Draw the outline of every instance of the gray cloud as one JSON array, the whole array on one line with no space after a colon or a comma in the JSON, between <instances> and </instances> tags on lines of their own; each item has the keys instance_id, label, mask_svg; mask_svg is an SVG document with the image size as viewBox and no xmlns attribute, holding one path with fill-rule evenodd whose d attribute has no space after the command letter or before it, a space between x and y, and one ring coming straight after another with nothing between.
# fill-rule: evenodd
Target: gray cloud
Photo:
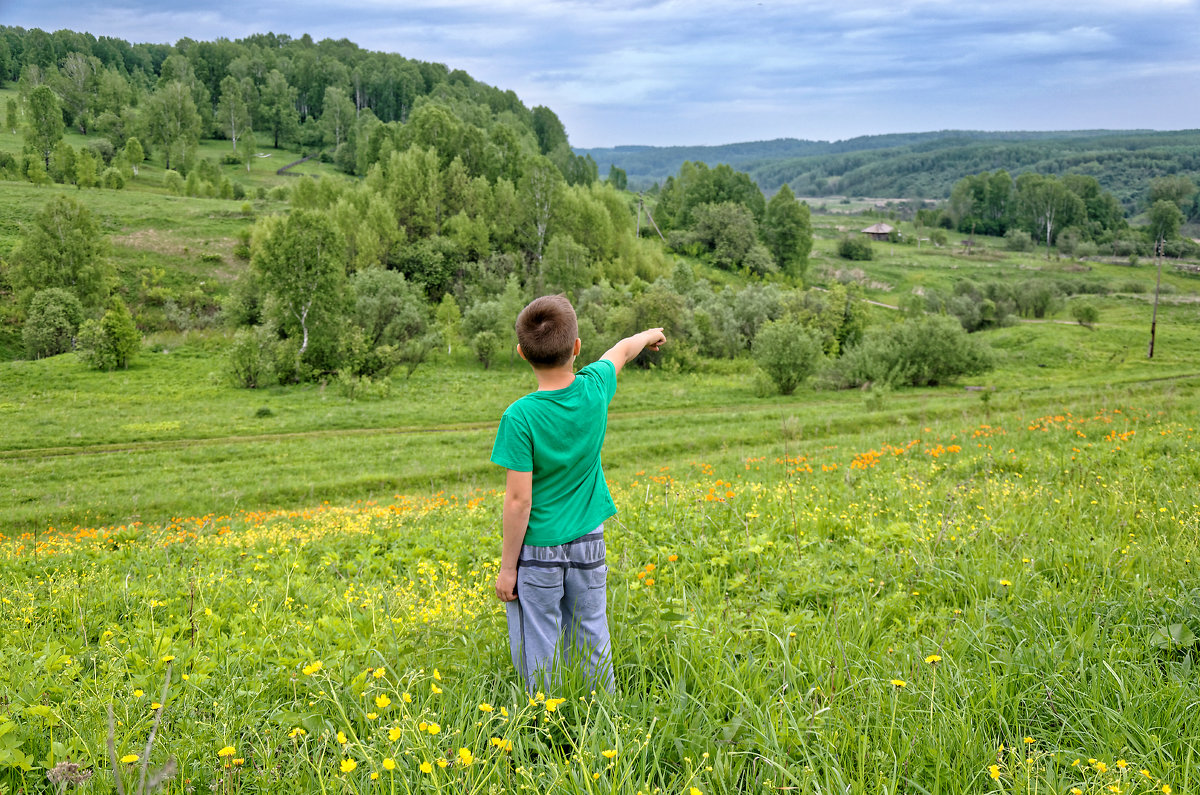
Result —
<instances>
[{"instance_id":1,"label":"gray cloud","mask_svg":"<svg viewBox=\"0 0 1200 795\"><path fill-rule=\"evenodd\" d=\"M235 38L263 31L348 39L364 47L444 63L518 94L528 105L545 104L558 111L576 145L716 143L788 136L834 138L873 133L946 128L1033 129L1092 127L1200 127L1200 110L1188 89L1200 68L1193 32L1200 29L1198 0L1144 0L1134 6L1121 0L976 2L941 0L749 0L571 0L417 0L399 6L392 0L344 0L340 2L177 2L168 8L142 0L102 4L92 0L5 0L0 20L28 27L83 29L136 41L172 42L184 34L194 39Z\"/></svg>"}]
</instances>

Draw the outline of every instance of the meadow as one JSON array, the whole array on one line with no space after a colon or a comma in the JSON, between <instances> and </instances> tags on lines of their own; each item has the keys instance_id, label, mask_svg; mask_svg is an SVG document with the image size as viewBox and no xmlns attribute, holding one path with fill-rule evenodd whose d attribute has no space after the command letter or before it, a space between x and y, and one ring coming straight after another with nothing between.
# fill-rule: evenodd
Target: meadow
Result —
<instances>
[{"instance_id":1,"label":"meadow","mask_svg":"<svg viewBox=\"0 0 1200 795\"><path fill-rule=\"evenodd\" d=\"M574 676L554 692L524 694L509 663L503 612L492 592L499 552L502 472L486 462L499 412L533 385L527 368L507 357L486 371L459 346L392 380L386 398L352 400L331 383L239 391L223 375L229 333L217 327L151 334L130 370L93 372L71 355L0 365L0 725L0 786L14 792L133 791L170 765L162 791L276 792L885 793L1186 793L1198 789L1200 589L1196 589L1200 319L1196 277L1167 266L1155 357L1146 359L1153 265L1007 254L992 240L983 251L876 244L877 261L849 264L832 254L837 235L862 219L818 216L811 280L856 282L870 299L892 306L915 289L952 290L956 280L1083 279L1111 288L1086 297L1101 313L1094 329L1068 322L1070 300L1053 317L982 332L996 354L996 370L945 388L760 394L750 358L705 363L695 371L627 369L612 407L604 463L620 512L607 526L617 694L596 693ZM201 287L218 299L246 264L230 255L236 237L273 204L170 197L141 189L84 193L104 222L121 282L134 283L154 267L178 290ZM0 245L11 244L44 195L70 189L0 184ZM872 305L871 322L888 321L896 311Z\"/></svg>"}]
</instances>

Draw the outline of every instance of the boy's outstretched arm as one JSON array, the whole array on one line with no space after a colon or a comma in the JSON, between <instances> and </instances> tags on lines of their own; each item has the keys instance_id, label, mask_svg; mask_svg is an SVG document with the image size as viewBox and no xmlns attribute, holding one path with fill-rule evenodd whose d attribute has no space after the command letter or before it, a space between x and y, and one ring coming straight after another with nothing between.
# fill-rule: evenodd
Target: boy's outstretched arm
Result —
<instances>
[{"instance_id":1,"label":"boy's outstretched arm","mask_svg":"<svg viewBox=\"0 0 1200 795\"><path fill-rule=\"evenodd\" d=\"M651 328L621 340L606 352L601 358L612 362L615 368L616 373L619 374L624 365L636 358L645 348L657 351L666 340L662 328Z\"/></svg>"},{"instance_id":2,"label":"boy's outstretched arm","mask_svg":"<svg viewBox=\"0 0 1200 795\"><path fill-rule=\"evenodd\" d=\"M496 594L498 599L505 602L514 601L517 597L515 590L518 559L527 528L531 506L532 490L532 472L522 472L507 469L506 488L503 506L503 534L501 564L496 583Z\"/></svg>"}]
</instances>

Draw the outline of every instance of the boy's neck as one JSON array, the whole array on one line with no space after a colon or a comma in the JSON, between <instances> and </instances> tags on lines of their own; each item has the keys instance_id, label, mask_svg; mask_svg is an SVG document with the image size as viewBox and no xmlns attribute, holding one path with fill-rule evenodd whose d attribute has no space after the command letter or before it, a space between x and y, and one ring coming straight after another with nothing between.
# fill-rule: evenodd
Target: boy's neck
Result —
<instances>
[{"instance_id":1,"label":"boy's neck","mask_svg":"<svg viewBox=\"0 0 1200 795\"><path fill-rule=\"evenodd\" d=\"M566 388L574 381L573 362L573 357L571 361L558 367L540 368L533 368L538 384L538 391L552 391Z\"/></svg>"}]
</instances>

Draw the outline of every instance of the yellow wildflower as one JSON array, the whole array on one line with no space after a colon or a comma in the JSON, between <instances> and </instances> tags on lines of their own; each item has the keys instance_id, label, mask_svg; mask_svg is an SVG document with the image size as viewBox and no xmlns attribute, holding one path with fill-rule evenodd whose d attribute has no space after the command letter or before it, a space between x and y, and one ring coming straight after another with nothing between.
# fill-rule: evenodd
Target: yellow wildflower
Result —
<instances>
[{"instance_id":1,"label":"yellow wildflower","mask_svg":"<svg viewBox=\"0 0 1200 795\"><path fill-rule=\"evenodd\" d=\"M383 769L390 771L394 770L396 766L396 761L392 758L385 758L382 763Z\"/></svg>"},{"instance_id":2,"label":"yellow wildflower","mask_svg":"<svg viewBox=\"0 0 1200 795\"><path fill-rule=\"evenodd\" d=\"M433 676L435 680L442 681L442 677L438 669L436 667L433 672Z\"/></svg>"},{"instance_id":3,"label":"yellow wildflower","mask_svg":"<svg viewBox=\"0 0 1200 795\"><path fill-rule=\"evenodd\" d=\"M404 703L412 703L412 695L408 692L403 692L401 698Z\"/></svg>"},{"instance_id":4,"label":"yellow wildflower","mask_svg":"<svg viewBox=\"0 0 1200 795\"><path fill-rule=\"evenodd\" d=\"M336 738L338 743L345 745L348 741L346 735L342 731L338 731Z\"/></svg>"},{"instance_id":5,"label":"yellow wildflower","mask_svg":"<svg viewBox=\"0 0 1200 795\"><path fill-rule=\"evenodd\" d=\"M162 663L163 662L170 662L174 660L175 659L175 655L166 655L161 658Z\"/></svg>"},{"instance_id":6,"label":"yellow wildflower","mask_svg":"<svg viewBox=\"0 0 1200 795\"><path fill-rule=\"evenodd\" d=\"M428 723L427 730L430 735L437 735L440 731L440 725L436 723Z\"/></svg>"},{"instance_id":7,"label":"yellow wildflower","mask_svg":"<svg viewBox=\"0 0 1200 795\"><path fill-rule=\"evenodd\" d=\"M464 747L459 749L458 754L459 760L462 765L471 765L474 760L473 756L470 750Z\"/></svg>"},{"instance_id":8,"label":"yellow wildflower","mask_svg":"<svg viewBox=\"0 0 1200 795\"><path fill-rule=\"evenodd\" d=\"M378 679L383 677L385 674L385 669L381 667L373 670L372 674L374 678Z\"/></svg>"},{"instance_id":9,"label":"yellow wildflower","mask_svg":"<svg viewBox=\"0 0 1200 795\"><path fill-rule=\"evenodd\" d=\"M380 694L375 697L374 702L378 708L382 709L388 707L391 703L391 699L385 694Z\"/></svg>"},{"instance_id":10,"label":"yellow wildflower","mask_svg":"<svg viewBox=\"0 0 1200 795\"><path fill-rule=\"evenodd\" d=\"M398 741L402 735L402 729L398 727L393 727L388 730L388 737L389 741L394 742Z\"/></svg>"},{"instance_id":11,"label":"yellow wildflower","mask_svg":"<svg viewBox=\"0 0 1200 795\"><path fill-rule=\"evenodd\" d=\"M994 765L989 766L988 770L990 777L994 780L999 780L1001 773L998 765L992 764Z\"/></svg>"},{"instance_id":12,"label":"yellow wildflower","mask_svg":"<svg viewBox=\"0 0 1200 795\"><path fill-rule=\"evenodd\" d=\"M897 688L904 688L907 684L905 680L897 679L891 679L890 684Z\"/></svg>"},{"instance_id":13,"label":"yellow wildflower","mask_svg":"<svg viewBox=\"0 0 1200 795\"><path fill-rule=\"evenodd\" d=\"M617 751L614 749L603 750L602 754L604 757L611 760L617 756Z\"/></svg>"},{"instance_id":14,"label":"yellow wildflower","mask_svg":"<svg viewBox=\"0 0 1200 795\"><path fill-rule=\"evenodd\" d=\"M348 758L342 760L340 764L340 768L343 773L349 773L356 769L357 765L356 761L354 759Z\"/></svg>"},{"instance_id":15,"label":"yellow wildflower","mask_svg":"<svg viewBox=\"0 0 1200 795\"><path fill-rule=\"evenodd\" d=\"M231 763L235 766L240 766L244 765L245 759L243 758L234 758Z\"/></svg>"},{"instance_id":16,"label":"yellow wildflower","mask_svg":"<svg viewBox=\"0 0 1200 795\"><path fill-rule=\"evenodd\" d=\"M130 764L136 763L139 759L139 756L135 754L128 754L120 758L121 763Z\"/></svg>"},{"instance_id":17,"label":"yellow wildflower","mask_svg":"<svg viewBox=\"0 0 1200 795\"><path fill-rule=\"evenodd\" d=\"M487 703L483 703L478 706L479 710L483 712L489 713L494 711L494 707Z\"/></svg>"},{"instance_id":18,"label":"yellow wildflower","mask_svg":"<svg viewBox=\"0 0 1200 795\"><path fill-rule=\"evenodd\" d=\"M420 763L419 769L422 773L429 774L433 774L433 768L431 764L427 761Z\"/></svg>"},{"instance_id":19,"label":"yellow wildflower","mask_svg":"<svg viewBox=\"0 0 1200 795\"><path fill-rule=\"evenodd\" d=\"M231 746L225 746L218 751L218 756L223 758L232 756L235 752L235 749Z\"/></svg>"},{"instance_id":20,"label":"yellow wildflower","mask_svg":"<svg viewBox=\"0 0 1200 795\"><path fill-rule=\"evenodd\" d=\"M437 760L437 765L441 768L446 768L449 764L448 760L443 757L439 757Z\"/></svg>"},{"instance_id":21,"label":"yellow wildflower","mask_svg":"<svg viewBox=\"0 0 1200 795\"><path fill-rule=\"evenodd\" d=\"M941 661L940 655L935 654L931 654L925 658L925 663L933 665Z\"/></svg>"},{"instance_id":22,"label":"yellow wildflower","mask_svg":"<svg viewBox=\"0 0 1200 795\"><path fill-rule=\"evenodd\" d=\"M140 689L136 689L133 691L133 695L137 698L141 698L144 694L144 692Z\"/></svg>"},{"instance_id":23,"label":"yellow wildflower","mask_svg":"<svg viewBox=\"0 0 1200 795\"><path fill-rule=\"evenodd\" d=\"M434 694L440 694L444 691L440 688L435 684L431 682L431 692Z\"/></svg>"}]
</instances>

